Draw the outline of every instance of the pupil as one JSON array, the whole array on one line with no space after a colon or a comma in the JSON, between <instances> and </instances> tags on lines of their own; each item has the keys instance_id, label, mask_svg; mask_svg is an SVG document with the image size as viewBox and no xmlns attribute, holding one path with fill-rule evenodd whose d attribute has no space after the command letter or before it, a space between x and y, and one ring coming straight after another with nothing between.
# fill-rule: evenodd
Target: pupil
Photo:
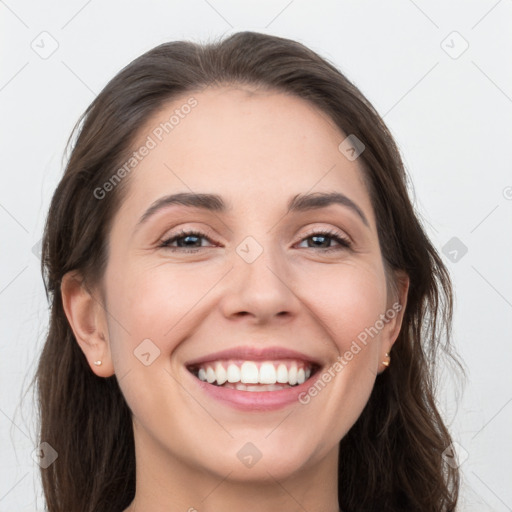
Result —
<instances>
[{"instance_id":1,"label":"pupil","mask_svg":"<svg viewBox=\"0 0 512 512\"><path fill-rule=\"evenodd\" d=\"M183 247L189 247L193 244L188 244L184 242L189 241L191 240L189 239L195 239L197 242L198 238L198 237L194 235L188 235L184 237L183 237L180 239L178 239L178 246ZM179 241L181 240L183 243L183 244Z\"/></svg>"},{"instance_id":2,"label":"pupil","mask_svg":"<svg viewBox=\"0 0 512 512\"><path fill-rule=\"evenodd\" d=\"M323 238L323 243L320 243L320 245L324 246L326 246L326 243L328 239L329 238L323 235L318 235L316 236L312 236L311 239L315 242L319 240L319 239L322 240ZM314 245L317 247L320 246L318 245Z\"/></svg>"}]
</instances>

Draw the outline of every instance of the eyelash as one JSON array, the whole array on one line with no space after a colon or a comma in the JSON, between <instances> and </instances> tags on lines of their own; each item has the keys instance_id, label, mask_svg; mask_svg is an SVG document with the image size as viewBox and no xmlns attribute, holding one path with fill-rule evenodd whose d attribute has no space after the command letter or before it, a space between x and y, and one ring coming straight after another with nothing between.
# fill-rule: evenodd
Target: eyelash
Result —
<instances>
[{"instance_id":1,"label":"eyelash","mask_svg":"<svg viewBox=\"0 0 512 512\"><path fill-rule=\"evenodd\" d=\"M187 236L193 236L207 239L210 243L214 243L211 239L199 231L191 230L183 230L160 242L158 246L160 248L165 248L174 252L178 251L186 253L195 253L204 248L205 247L199 247L191 249L188 249L180 247L170 247L170 244L178 240ZM322 253L347 249L352 249L352 242L347 238L335 231L329 230L321 230L319 231L314 231L309 233L300 240L301 242L315 236L326 236L336 241L340 245L327 248L319 248ZM308 247L308 249L314 249L314 247Z\"/></svg>"}]
</instances>

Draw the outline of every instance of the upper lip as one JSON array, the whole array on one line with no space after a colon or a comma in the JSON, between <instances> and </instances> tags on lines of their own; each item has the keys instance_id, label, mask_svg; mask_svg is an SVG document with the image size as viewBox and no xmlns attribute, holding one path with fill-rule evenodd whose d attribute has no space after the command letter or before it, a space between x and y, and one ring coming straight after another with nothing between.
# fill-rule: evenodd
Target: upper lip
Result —
<instances>
[{"instance_id":1,"label":"upper lip","mask_svg":"<svg viewBox=\"0 0 512 512\"><path fill-rule=\"evenodd\" d=\"M315 358L295 350L276 346L270 347L259 348L252 346L242 346L220 351L196 358L185 363L186 366L193 366L210 362L221 360L237 359L251 361L267 361L283 359L292 359L309 363L316 365L321 366L321 362Z\"/></svg>"}]
</instances>

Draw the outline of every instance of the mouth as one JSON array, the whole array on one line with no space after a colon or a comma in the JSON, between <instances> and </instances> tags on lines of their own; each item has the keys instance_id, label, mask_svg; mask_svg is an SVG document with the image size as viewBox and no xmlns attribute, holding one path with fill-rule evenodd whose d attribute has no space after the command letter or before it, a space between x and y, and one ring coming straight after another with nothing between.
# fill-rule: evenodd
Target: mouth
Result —
<instances>
[{"instance_id":1,"label":"mouth","mask_svg":"<svg viewBox=\"0 0 512 512\"><path fill-rule=\"evenodd\" d=\"M313 377L318 371L320 367L317 363L296 359L284 359L260 361L256 360L226 359L211 361L187 366L187 370L199 380L213 386L245 392L274 392L300 386Z\"/></svg>"},{"instance_id":2,"label":"mouth","mask_svg":"<svg viewBox=\"0 0 512 512\"><path fill-rule=\"evenodd\" d=\"M321 375L321 368L326 364L308 355L282 347L270 347L257 345L243 346L225 350L185 362L185 368L200 392L221 404L247 412L256 411L260 412L276 410L297 403L300 397Z\"/></svg>"}]
</instances>

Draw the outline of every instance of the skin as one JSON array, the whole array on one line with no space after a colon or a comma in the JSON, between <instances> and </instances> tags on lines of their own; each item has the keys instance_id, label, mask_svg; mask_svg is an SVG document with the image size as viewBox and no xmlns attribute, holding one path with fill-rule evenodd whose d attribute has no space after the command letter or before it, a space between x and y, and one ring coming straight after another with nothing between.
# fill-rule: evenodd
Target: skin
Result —
<instances>
[{"instance_id":1,"label":"skin","mask_svg":"<svg viewBox=\"0 0 512 512\"><path fill-rule=\"evenodd\" d=\"M127 511L230 511L250 508L251 512L278 510L338 511L337 467L338 444L362 412L388 353L399 334L409 283L403 275L397 296L389 296L372 206L363 181L359 160L349 161L337 148L345 136L328 117L302 99L276 92L251 89L245 86L223 86L194 93L199 104L140 162L128 178L128 193L111 226L108 266L99 286L84 287L77 273L66 274L62 287L65 310L78 342L97 377L116 375L133 416L136 456L136 497ZM183 364L188 360L240 345L278 345L313 355L329 367L345 353L363 330L372 326L397 300L404 308L307 404L296 403L275 411L240 411L205 396ZM233 209L223 214L174 204L158 212L135 230L140 217L156 200L168 194L188 191L219 194ZM352 210L340 205L286 215L288 199L300 193L341 191L358 205L368 220L368 228ZM207 238L198 238L196 253L174 252L157 244L182 229L200 230ZM135 148L140 146L156 127L189 98L191 93L164 106L141 131ZM311 242L311 232L328 229L349 237L354 243L350 250L328 237L324 246L338 248L328 253ZM241 258L235 248L249 235L264 249L252 264ZM134 349L147 338L160 350L160 355L147 367L134 356ZM251 469L240 462L236 453L249 441L263 454Z\"/></svg>"}]
</instances>

